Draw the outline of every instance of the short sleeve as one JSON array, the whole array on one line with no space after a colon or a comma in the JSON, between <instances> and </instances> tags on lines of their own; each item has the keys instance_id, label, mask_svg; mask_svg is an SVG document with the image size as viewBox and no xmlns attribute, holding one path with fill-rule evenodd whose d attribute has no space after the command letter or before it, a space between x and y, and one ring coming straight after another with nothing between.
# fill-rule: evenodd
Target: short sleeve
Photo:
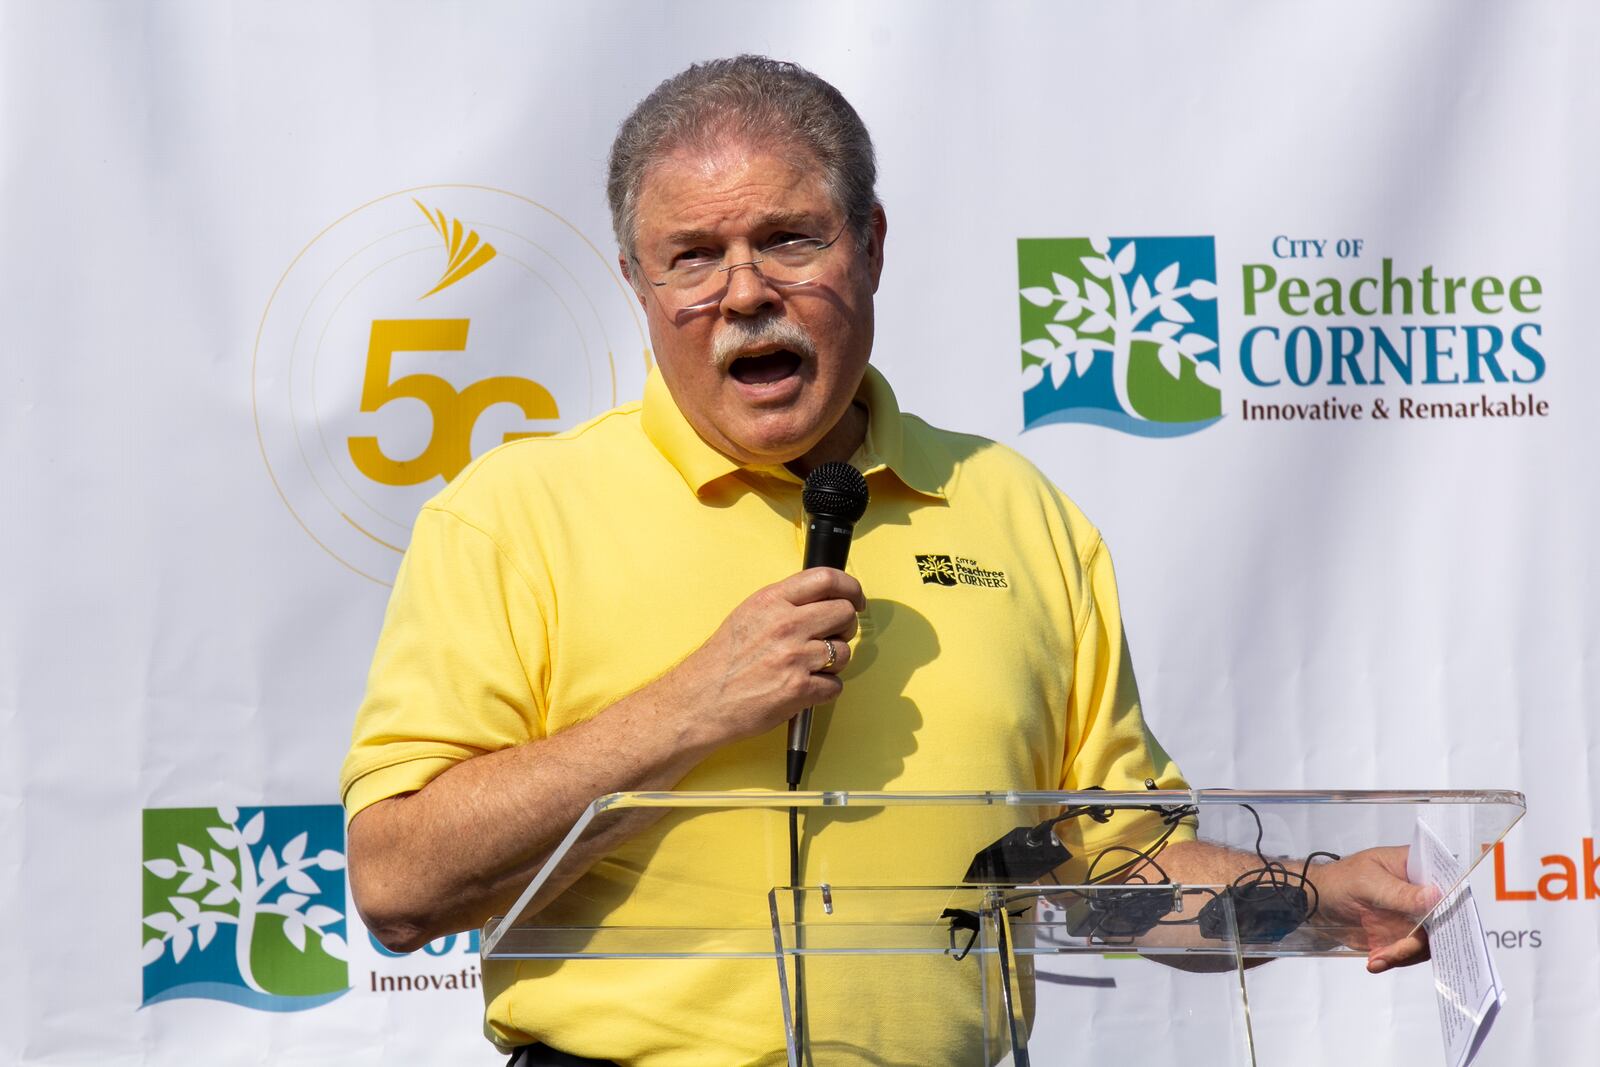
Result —
<instances>
[{"instance_id":1,"label":"short sleeve","mask_svg":"<svg viewBox=\"0 0 1600 1067\"><path fill-rule=\"evenodd\" d=\"M1125 636L1111 561L1104 544L1097 538L1085 565L1085 606L1077 630L1070 701L1067 718L1067 749L1061 774L1060 789L1072 791L1101 787L1109 791L1144 791L1149 778L1161 789L1187 789L1186 781L1145 722ZM1158 818L1122 814L1103 826L1080 818L1072 829L1076 842L1062 838L1070 850L1092 862L1094 853L1112 843L1140 847L1154 841L1163 830Z\"/></svg>"},{"instance_id":2,"label":"short sleeve","mask_svg":"<svg viewBox=\"0 0 1600 1067\"><path fill-rule=\"evenodd\" d=\"M537 592L539 586L515 566L490 534L450 510L431 504L421 511L391 596L354 729L352 746L341 771L341 793L348 818L381 799L417 790L459 761L543 737L549 654L546 626L549 606Z\"/></svg>"}]
</instances>

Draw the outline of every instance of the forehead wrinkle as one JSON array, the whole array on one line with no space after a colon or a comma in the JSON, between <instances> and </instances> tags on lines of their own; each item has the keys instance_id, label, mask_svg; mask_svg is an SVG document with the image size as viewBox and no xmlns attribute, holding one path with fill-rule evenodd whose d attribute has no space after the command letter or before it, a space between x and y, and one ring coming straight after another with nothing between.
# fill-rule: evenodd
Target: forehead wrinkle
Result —
<instances>
[{"instance_id":1,"label":"forehead wrinkle","mask_svg":"<svg viewBox=\"0 0 1600 1067\"><path fill-rule=\"evenodd\" d=\"M750 224L752 230L774 229L805 226L820 221L814 211L775 209L759 213ZM714 239L720 236L719 231L713 228L696 227L672 231L663 240L668 244L675 245L692 244Z\"/></svg>"}]
</instances>

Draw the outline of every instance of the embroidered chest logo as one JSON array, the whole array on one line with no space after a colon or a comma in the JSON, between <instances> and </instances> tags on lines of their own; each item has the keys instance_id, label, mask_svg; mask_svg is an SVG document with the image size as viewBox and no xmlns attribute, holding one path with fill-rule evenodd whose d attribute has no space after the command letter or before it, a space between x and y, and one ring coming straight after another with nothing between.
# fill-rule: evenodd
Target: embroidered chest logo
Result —
<instances>
[{"instance_id":1,"label":"embroidered chest logo","mask_svg":"<svg viewBox=\"0 0 1600 1067\"><path fill-rule=\"evenodd\" d=\"M1006 574L1000 570L985 568L973 559L945 554L915 555L918 572L924 584L936 584L946 586L966 585L993 588L1007 588L1008 583Z\"/></svg>"}]
</instances>

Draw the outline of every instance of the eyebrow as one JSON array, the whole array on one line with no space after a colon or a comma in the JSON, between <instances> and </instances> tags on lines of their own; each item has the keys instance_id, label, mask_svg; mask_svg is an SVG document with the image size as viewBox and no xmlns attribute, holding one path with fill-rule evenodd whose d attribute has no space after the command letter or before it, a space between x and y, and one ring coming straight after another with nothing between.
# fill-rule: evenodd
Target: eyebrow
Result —
<instances>
[{"instance_id":1,"label":"eyebrow","mask_svg":"<svg viewBox=\"0 0 1600 1067\"><path fill-rule=\"evenodd\" d=\"M820 220L814 213L803 211L770 211L759 216L753 228L757 229L796 226L815 225ZM718 233L713 230L700 228L673 231L664 238L664 243L671 246L682 246L718 238Z\"/></svg>"}]
</instances>

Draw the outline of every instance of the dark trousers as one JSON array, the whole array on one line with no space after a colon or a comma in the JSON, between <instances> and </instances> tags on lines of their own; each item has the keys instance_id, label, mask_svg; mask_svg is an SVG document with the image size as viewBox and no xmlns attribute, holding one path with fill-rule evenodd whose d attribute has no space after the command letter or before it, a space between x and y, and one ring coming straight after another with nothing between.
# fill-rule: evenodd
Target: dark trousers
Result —
<instances>
[{"instance_id":1,"label":"dark trousers","mask_svg":"<svg viewBox=\"0 0 1600 1067\"><path fill-rule=\"evenodd\" d=\"M507 1067L615 1067L613 1061L606 1061L576 1056L553 1049L543 1044L519 1047L512 1055Z\"/></svg>"}]
</instances>

